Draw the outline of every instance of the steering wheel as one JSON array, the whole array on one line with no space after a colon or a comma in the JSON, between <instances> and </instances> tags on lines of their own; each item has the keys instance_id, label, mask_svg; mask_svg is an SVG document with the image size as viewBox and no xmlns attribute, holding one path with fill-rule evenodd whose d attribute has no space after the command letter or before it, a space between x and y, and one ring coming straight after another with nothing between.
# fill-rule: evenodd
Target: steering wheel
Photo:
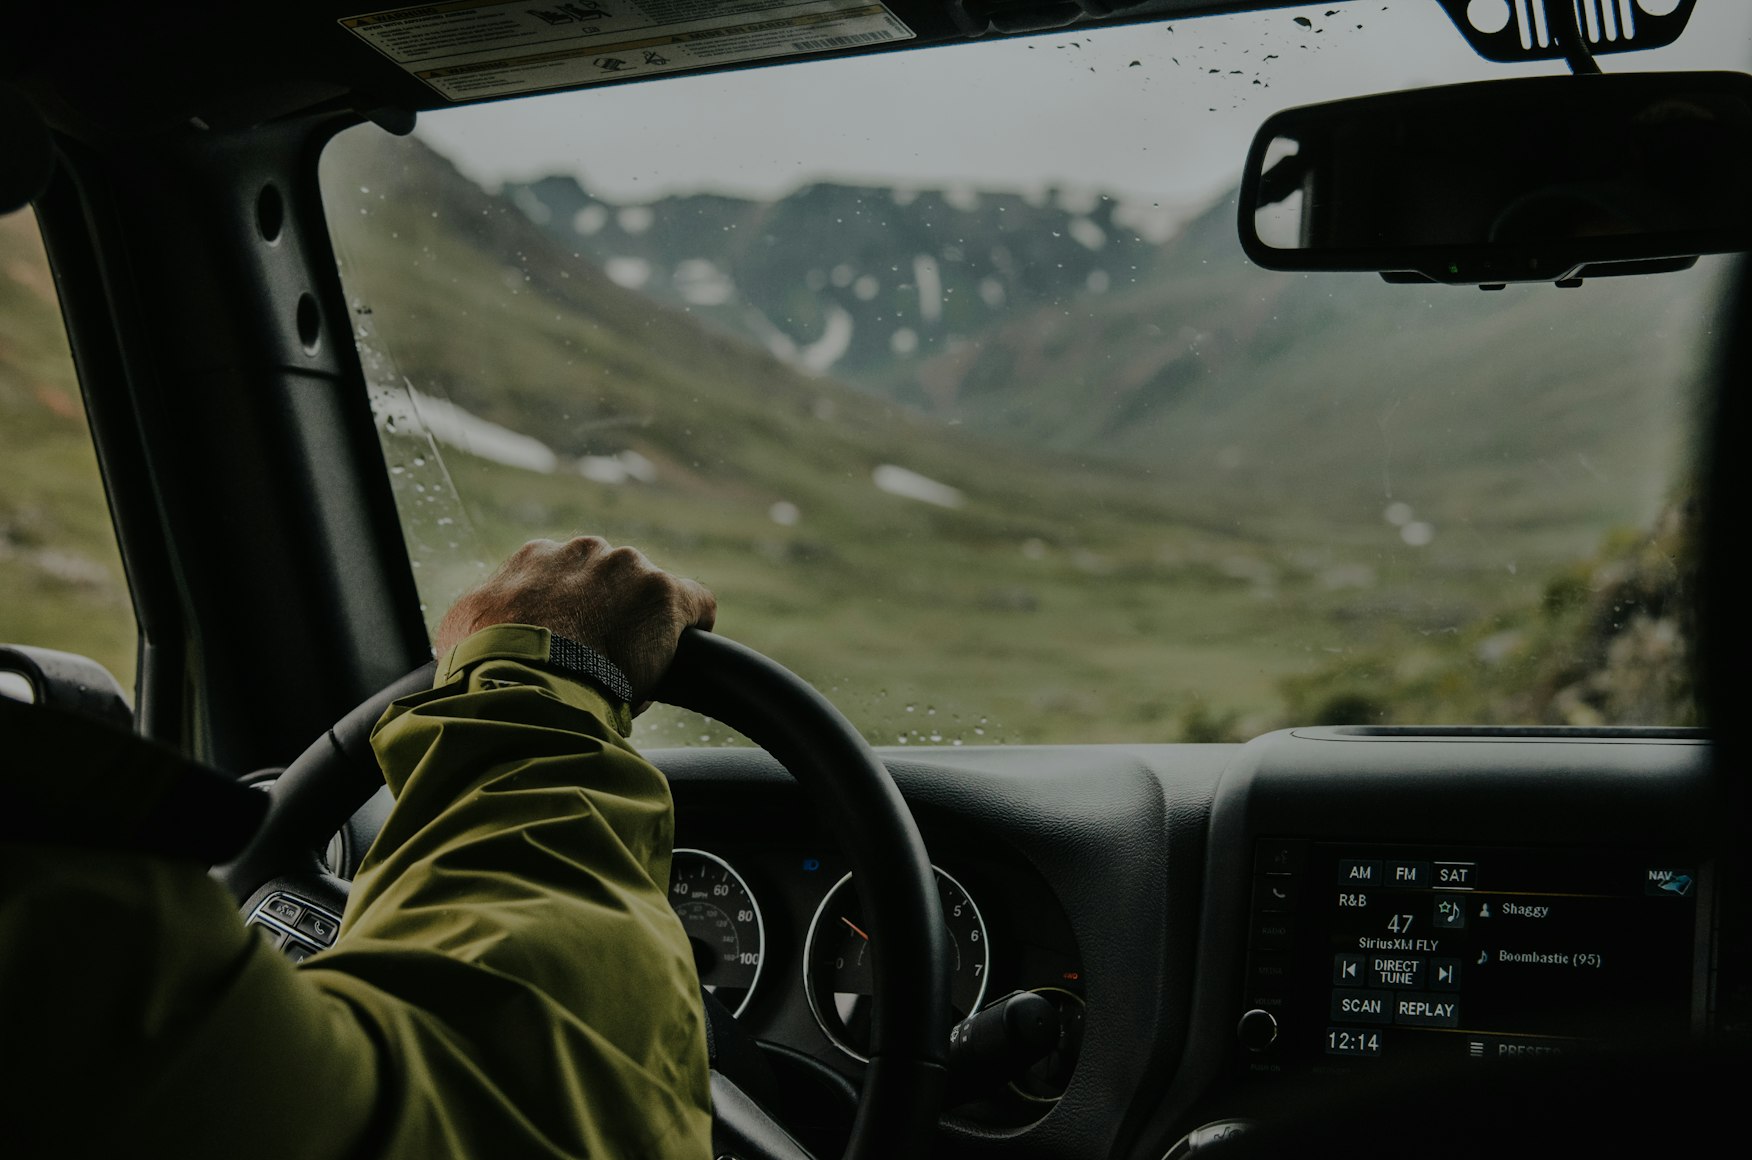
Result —
<instances>
[{"instance_id":1,"label":"steering wheel","mask_svg":"<svg viewBox=\"0 0 1752 1160\"><path fill-rule=\"evenodd\" d=\"M870 927L875 995L871 1054L845 1160L869 1160L927 1152L945 1087L949 1021L949 952L930 860L911 814L884 766L853 726L820 693L778 663L722 637L690 629L684 632L670 669L654 699L709 715L763 747L797 779L845 850L857 876L859 896ZM384 781L369 744L370 731L393 699L430 688L435 666L427 664L390 685L352 710L296 759L269 787L271 805L261 829L241 856L214 872L240 900L251 904L274 888L335 899L349 888L324 868L318 852ZM713 1071L714 1148L753 1160L796 1160L808 1154L731 1082Z\"/></svg>"}]
</instances>

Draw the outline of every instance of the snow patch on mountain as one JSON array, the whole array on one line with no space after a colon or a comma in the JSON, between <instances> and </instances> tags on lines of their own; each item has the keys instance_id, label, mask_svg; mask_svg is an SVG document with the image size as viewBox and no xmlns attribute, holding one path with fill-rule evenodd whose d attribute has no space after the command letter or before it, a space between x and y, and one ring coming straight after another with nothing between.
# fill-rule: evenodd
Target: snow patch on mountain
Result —
<instances>
[{"instance_id":1,"label":"snow patch on mountain","mask_svg":"<svg viewBox=\"0 0 1752 1160\"><path fill-rule=\"evenodd\" d=\"M979 211L981 204L980 192L970 186L954 185L943 190L942 195L944 202L952 208L970 213Z\"/></svg>"},{"instance_id":2,"label":"snow patch on mountain","mask_svg":"<svg viewBox=\"0 0 1752 1160\"><path fill-rule=\"evenodd\" d=\"M825 373L849 350L855 328L854 320L849 312L837 305L830 305L824 331L821 337L800 351L798 361L806 369L816 373Z\"/></svg>"},{"instance_id":3,"label":"snow patch on mountain","mask_svg":"<svg viewBox=\"0 0 1752 1160\"><path fill-rule=\"evenodd\" d=\"M652 271L650 261L640 257L618 256L606 259L603 264L603 270L612 281L626 289L640 290L648 284Z\"/></svg>"},{"instance_id":4,"label":"snow patch on mountain","mask_svg":"<svg viewBox=\"0 0 1752 1160\"><path fill-rule=\"evenodd\" d=\"M549 475L559 468L559 456L539 440L481 418L443 399L410 389L404 397L398 392L386 392L387 398L376 401L375 408L380 424L400 411L402 418L411 420L438 442L491 462ZM403 399L410 405L405 410L393 404Z\"/></svg>"},{"instance_id":5,"label":"snow patch on mountain","mask_svg":"<svg viewBox=\"0 0 1752 1160\"><path fill-rule=\"evenodd\" d=\"M672 276L674 286L683 299L691 305L714 306L729 302L735 296L735 287L729 276L710 260L698 258L681 261L677 266Z\"/></svg>"},{"instance_id":6,"label":"snow patch on mountain","mask_svg":"<svg viewBox=\"0 0 1752 1160\"><path fill-rule=\"evenodd\" d=\"M544 225L551 221L552 211L529 187L521 187L514 192L512 199L517 208L535 224Z\"/></svg>"},{"instance_id":7,"label":"snow patch on mountain","mask_svg":"<svg viewBox=\"0 0 1752 1160\"><path fill-rule=\"evenodd\" d=\"M942 286L938 264L933 256L920 254L913 258L914 281L918 297L920 319L927 324L934 324L941 321L943 310Z\"/></svg>"},{"instance_id":8,"label":"snow patch on mountain","mask_svg":"<svg viewBox=\"0 0 1752 1160\"><path fill-rule=\"evenodd\" d=\"M879 490L892 495L953 509L965 506L965 495L958 489L931 479L915 471L894 464L882 464L872 471L872 481Z\"/></svg>"},{"instance_id":9,"label":"snow patch on mountain","mask_svg":"<svg viewBox=\"0 0 1752 1160\"><path fill-rule=\"evenodd\" d=\"M1107 245L1107 232L1087 216L1079 216L1071 219L1066 228L1073 239L1091 251L1098 251Z\"/></svg>"},{"instance_id":10,"label":"snow patch on mountain","mask_svg":"<svg viewBox=\"0 0 1752 1160\"><path fill-rule=\"evenodd\" d=\"M657 476L656 465L645 456L629 449L609 456L590 455L582 457L573 465L578 474L594 482L612 485L620 485L632 480L645 483L654 482Z\"/></svg>"},{"instance_id":11,"label":"snow patch on mountain","mask_svg":"<svg viewBox=\"0 0 1752 1160\"><path fill-rule=\"evenodd\" d=\"M776 326L760 311L751 306L743 312L744 323L773 356L789 364L796 365L799 360L799 350L796 342Z\"/></svg>"}]
</instances>

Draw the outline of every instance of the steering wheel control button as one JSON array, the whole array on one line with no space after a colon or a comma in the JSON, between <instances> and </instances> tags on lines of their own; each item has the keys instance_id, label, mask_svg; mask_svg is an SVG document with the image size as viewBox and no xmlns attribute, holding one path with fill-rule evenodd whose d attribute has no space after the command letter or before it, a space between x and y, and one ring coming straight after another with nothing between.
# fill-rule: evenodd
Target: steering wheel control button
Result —
<instances>
[{"instance_id":1,"label":"steering wheel control button","mask_svg":"<svg viewBox=\"0 0 1752 1160\"><path fill-rule=\"evenodd\" d=\"M1331 1016L1334 1021L1351 1023L1390 1024L1394 1022L1394 996L1391 992L1372 990L1335 990L1332 995L1331 1006Z\"/></svg>"},{"instance_id":2,"label":"steering wheel control button","mask_svg":"<svg viewBox=\"0 0 1752 1160\"><path fill-rule=\"evenodd\" d=\"M249 924L251 929L255 931L268 942L270 946L276 948L280 947L285 937L285 933L279 929L264 922L254 921Z\"/></svg>"},{"instance_id":3,"label":"steering wheel control button","mask_svg":"<svg viewBox=\"0 0 1752 1160\"><path fill-rule=\"evenodd\" d=\"M1256 1008L1244 1013L1237 1024L1237 1035L1242 1045L1252 1052L1262 1052L1270 1048L1277 1040L1279 1028L1276 1017L1267 1011Z\"/></svg>"},{"instance_id":4,"label":"steering wheel control button","mask_svg":"<svg viewBox=\"0 0 1752 1160\"><path fill-rule=\"evenodd\" d=\"M260 927L273 945L281 946L284 941L283 952L294 961L299 961L334 942L340 922L338 917L319 908L284 894L273 894L257 907L248 920L249 924ZM294 932L306 942L291 937Z\"/></svg>"},{"instance_id":5,"label":"steering wheel control button","mask_svg":"<svg viewBox=\"0 0 1752 1160\"><path fill-rule=\"evenodd\" d=\"M332 944L338 931L338 922L330 917L310 908L296 924L296 930L326 947Z\"/></svg>"},{"instance_id":6,"label":"steering wheel control button","mask_svg":"<svg viewBox=\"0 0 1752 1160\"><path fill-rule=\"evenodd\" d=\"M285 957L294 963L299 963L318 953L316 948L307 945L296 940L289 939L284 949Z\"/></svg>"},{"instance_id":7,"label":"steering wheel control button","mask_svg":"<svg viewBox=\"0 0 1752 1160\"><path fill-rule=\"evenodd\" d=\"M304 909L291 899L281 895L270 896L260 910L289 927L295 927L302 914Z\"/></svg>"}]
</instances>

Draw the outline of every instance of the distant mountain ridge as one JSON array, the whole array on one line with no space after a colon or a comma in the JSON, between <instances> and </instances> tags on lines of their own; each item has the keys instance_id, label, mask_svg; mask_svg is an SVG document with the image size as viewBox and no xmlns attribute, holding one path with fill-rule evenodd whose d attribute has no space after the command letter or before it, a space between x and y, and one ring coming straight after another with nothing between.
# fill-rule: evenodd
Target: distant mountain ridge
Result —
<instances>
[{"instance_id":1,"label":"distant mountain ridge","mask_svg":"<svg viewBox=\"0 0 1752 1160\"><path fill-rule=\"evenodd\" d=\"M771 201L712 194L678 195L636 205L617 204L594 195L568 175L506 185L504 195L564 246L592 259L620 284L687 311L716 328L749 339L795 367L859 385L898 356L920 358L949 350L1007 316L1083 294L1100 294L1130 284L1144 274L1191 209L1053 188L1036 197L961 187L915 190L816 182Z\"/></svg>"},{"instance_id":2,"label":"distant mountain ridge","mask_svg":"<svg viewBox=\"0 0 1752 1160\"><path fill-rule=\"evenodd\" d=\"M1577 526L1650 520L1668 495L1649 478L1672 478L1682 454L1683 410L1672 399L1697 379L1714 280L1709 274L1593 281L1577 291L1525 285L1494 296L1465 288L1388 286L1370 274L1272 274L1250 265L1237 245L1232 194L1193 211L1092 195L1024 196L967 189L897 190L816 182L772 201L700 193L623 206L593 194L568 175L504 187L504 197L550 237L621 284L755 345L804 372L833 378L986 438L1149 466L1184 494L1238 516L1317 506L1347 522L1372 523L1394 498L1441 506L1443 517ZM1652 459L1663 465L1653 473L1597 467Z\"/></svg>"}]
</instances>

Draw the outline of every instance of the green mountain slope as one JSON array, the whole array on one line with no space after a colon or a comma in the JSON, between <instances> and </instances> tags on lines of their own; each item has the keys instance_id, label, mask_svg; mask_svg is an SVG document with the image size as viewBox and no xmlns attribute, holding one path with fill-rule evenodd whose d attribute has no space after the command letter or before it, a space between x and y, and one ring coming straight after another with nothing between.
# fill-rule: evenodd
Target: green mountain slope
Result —
<instances>
[{"instance_id":1,"label":"green mountain slope","mask_svg":"<svg viewBox=\"0 0 1752 1160\"><path fill-rule=\"evenodd\" d=\"M1174 227L1178 213L1098 196L1067 201L969 189L903 190L813 182L766 201L697 194L620 205L598 197L569 175L506 185L505 196L559 246L607 267L621 282L744 340L943 421L1016 443L1146 465L1181 497L1220 517L1349 533L1377 527L1385 504L1404 500L1437 526L1535 531L1503 558L1552 559L1591 549L1604 526L1651 520L1683 455L1684 396L1695 379L1715 273L1598 281L1573 292L1535 285L1492 295L1470 290L1389 286L1370 276L1283 276L1254 269L1239 252L1231 197ZM1159 218L1150 233L1139 210Z\"/></svg>"},{"instance_id":2,"label":"green mountain slope","mask_svg":"<svg viewBox=\"0 0 1752 1160\"><path fill-rule=\"evenodd\" d=\"M444 450L447 476L417 440L393 459L431 616L488 562L530 535L592 531L647 547L660 562L698 576L721 594L723 630L773 653L825 688L848 695L847 711L880 741L947 739L1161 736L1184 706L1220 686L1257 716L1275 704L1274 678L1306 663L1300 643L1269 659L1236 646L1263 621L1295 622L1296 613L1262 608L1242 561L1275 549L1181 519L1135 467L1087 469L1073 459L984 441L829 381L809 377L617 285L551 244L521 213L470 185L422 145L363 134L338 142L325 170L325 190L370 375L385 400L406 384L541 440L561 455L561 470L535 473ZM872 483L878 467L900 467L958 490L961 506L942 507L882 491ZM650 482L603 483L578 476L566 462L630 454L651 465ZM438 209L412 209L411 188L436 193ZM1164 587L1196 598L1162 599Z\"/></svg>"},{"instance_id":3,"label":"green mountain slope","mask_svg":"<svg viewBox=\"0 0 1752 1160\"><path fill-rule=\"evenodd\" d=\"M1343 711L1384 719L1681 719L1687 711L1672 604L1685 594L1655 582L1676 552L1670 528L1648 535L1660 471L1609 474L1613 440L1629 440L1657 468L1678 462L1678 421L1663 402L1692 369L1677 355L1700 322L1703 291L1672 281L1424 298L1362 280L1275 279L1264 291L1237 271L1073 300L978 342L974 356L914 363L922 377L853 389L802 372L619 285L419 144L366 131L341 139L326 168L327 196L360 343L429 616L524 537L590 531L635 544L721 593L723 630L778 656L835 696L876 742L897 743L1215 738ZM0 638L86 651L123 673L132 666L132 622L45 266L28 217L0 222ZM1553 321L1548 300L1619 313L1598 350ZM1437 528L1434 542L1414 547L1380 510L1391 497ZM699 721L672 715L641 724L648 742L717 735ZM1194 228L1163 262L1216 261L1220 238ZM1297 489L1289 461L1330 461L1328 490ZM1405 321L1441 306L1451 329L1410 338ZM1532 477L1502 471L1498 459L1534 446ZM1131 441L1120 459L1089 456L1094 435ZM1432 375L1468 359L1470 396ZM433 443L450 402L476 418ZM1356 351L1372 352L1367 375L1345 370ZM1254 387L1266 369L1291 385Z\"/></svg>"},{"instance_id":4,"label":"green mountain slope","mask_svg":"<svg viewBox=\"0 0 1752 1160\"><path fill-rule=\"evenodd\" d=\"M1563 554L1589 549L1605 524L1650 522L1686 459L1685 436L1723 262L1682 275L1596 280L1577 290L1518 285L1496 295L1461 288L1389 286L1368 275L1270 275L1247 264L1235 239L1232 202L1221 203L1190 224L1141 284L1118 295L1085 296L1021 317L886 384L889 392L972 427L1055 448L1091 450L1157 465L1184 493L1245 518L1369 526L1397 498L1437 524L1532 530Z\"/></svg>"},{"instance_id":5,"label":"green mountain slope","mask_svg":"<svg viewBox=\"0 0 1752 1160\"><path fill-rule=\"evenodd\" d=\"M33 216L26 211L0 217L0 641L55 647L96 657L130 687L135 663L134 621L54 291Z\"/></svg>"},{"instance_id":6,"label":"green mountain slope","mask_svg":"<svg viewBox=\"0 0 1752 1160\"><path fill-rule=\"evenodd\" d=\"M1658 469L1677 462L1677 421L1659 408L1675 368L1649 368L1648 422L1601 397L1552 392L1567 352L1538 309L1506 312L1476 292L1443 291L1471 360L1498 359L1504 380L1485 411L1439 383L1418 397L1404 377L1360 378L1341 363L1359 348L1431 366L1439 352L1403 321L1434 308L1426 295L1349 279L1310 295L1284 277L1266 294L1244 273L1155 281L1127 294L1090 296L983 338L968 361L925 363L920 378L890 385L892 401L804 374L613 282L506 201L477 189L419 143L363 134L338 143L325 184L370 372L384 400L408 384L545 443L559 455L555 471L530 472L447 451L448 478L416 440L393 458L433 616L456 588L527 535L589 530L648 546L661 562L701 577L724 597L723 629L774 653L843 699L876 740L1159 738L1268 727L1305 699L1293 681L1368 650L1405 662L1375 677L1375 701L1391 716L1407 672L1452 668L1451 697L1406 699L1421 717L1512 695L1513 675L1476 664L1456 644L1463 631L1539 605L1550 573L1593 551L1610 528L1645 526L1661 496L1660 470L1602 489L1586 461L1602 433L1628 429ZM890 464L958 489L962 506L942 508L873 489L873 473ZM1553 484L1535 490L1498 470L1509 439L1549 438ZM1440 528L1434 544L1414 548L1381 513L1397 499ZM1267 455L1329 461L1330 493L1312 492ZM1223 246L1213 230L1190 229L1170 259L1202 265ZM607 461L645 464L644 478L606 482L577 472ZM1125 459L1091 459L1088 439L1117 432L1135 440ZM1262 366L1308 386L1250 388ZM1528 372L1527 349L1555 348L1550 365ZM1543 435L1528 424L1542 409L1552 417Z\"/></svg>"}]
</instances>

